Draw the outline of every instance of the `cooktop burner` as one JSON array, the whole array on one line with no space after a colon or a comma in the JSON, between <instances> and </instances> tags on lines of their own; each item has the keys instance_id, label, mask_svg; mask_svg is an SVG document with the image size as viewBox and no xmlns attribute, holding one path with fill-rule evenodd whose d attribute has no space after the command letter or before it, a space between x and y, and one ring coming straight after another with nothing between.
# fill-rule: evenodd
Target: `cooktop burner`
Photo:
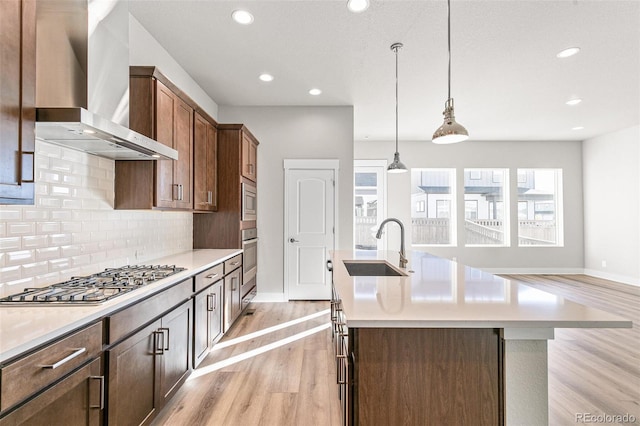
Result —
<instances>
[{"instance_id":1,"label":"cooktop burner","mask_svg":"<svg viewBox=\"0 0 640 426\"><path fill-rule=\"evenodd\" d=\"M101 303L177 273L185 270L185 268L167 265L131 265L118 268L110 268L92 275L81 277L73 277L67 281L40 288L27 288L22 292L0 299L0 304L9 305L47 305L51 304L56 305L64 304L69 305L88 305Z\"/></svg>"}]
</instances>

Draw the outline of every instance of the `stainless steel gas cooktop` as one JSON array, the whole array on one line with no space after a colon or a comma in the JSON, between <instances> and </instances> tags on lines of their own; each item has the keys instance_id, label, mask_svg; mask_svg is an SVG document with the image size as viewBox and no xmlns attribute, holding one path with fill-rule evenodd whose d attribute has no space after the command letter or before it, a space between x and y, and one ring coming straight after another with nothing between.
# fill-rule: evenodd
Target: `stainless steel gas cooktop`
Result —
<instances>
[{"instance_id":1,"label":"stainless steel gas cooktop","mask_svg":"<svg viewBox=\"0 0 640 426\"><path fill-rule=\"evenodd\" d=\"M107 269L99 273L82 277L73 277L67 281L40 288L27 288L22 292L0 299L1 305L96 305L144 286L158 280L168 277L186 269L172 265L134 265Z\"/></svg>"}]
</instances>

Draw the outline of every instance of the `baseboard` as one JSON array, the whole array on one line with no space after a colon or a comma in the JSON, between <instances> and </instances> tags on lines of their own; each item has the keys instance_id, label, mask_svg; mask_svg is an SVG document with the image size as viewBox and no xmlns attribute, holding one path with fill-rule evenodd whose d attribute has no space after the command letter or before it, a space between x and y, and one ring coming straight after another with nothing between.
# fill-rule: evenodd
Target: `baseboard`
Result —
<instances>
[{"instance_id":1,"label":"baseboard","mask_svg":"<svg viewBox=\"0 0 640 426\"><path fill-rule=\"evenodd\" d=\"M479 268L485 271L495 274L517 275L532 274L545 274L558 275L579 274L583 274L585 273L583 268Z\"/></svg>"},{"instance_id":2,"label":"baseboard","mask_svg":"<svg viewBox=\"0 0 640 426\"><path fill-rule=\"evenodd\" d=\"M253 298L251 302L254 303L280 302L285 302L287 301L284 296L284 293L270 293L262 292L258 291L257 295Z\"/></svg>"},{"instance_id":3,"label":"baseboard","mask_svg":"<svg viewBox=\"0 0 640 426\"><path fill-rule=\"evenodd\" d=\"M584 274L598 278L604 279L617 282L635 286L640 286L640 279L605 272L597 270L589 269L584 269Z\"/></svg>"}]
</instances>

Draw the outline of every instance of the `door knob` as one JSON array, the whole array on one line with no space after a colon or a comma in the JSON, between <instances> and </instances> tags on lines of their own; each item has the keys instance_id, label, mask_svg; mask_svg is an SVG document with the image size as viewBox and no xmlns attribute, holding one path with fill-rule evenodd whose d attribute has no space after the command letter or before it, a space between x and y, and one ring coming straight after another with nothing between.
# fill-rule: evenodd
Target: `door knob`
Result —
<instances>
[{"instance_id":1,"label":"door knob","mask_svg":"<svg viewBox=\"0 0 640 426\"><path fill-rule=\"evenodd\" d=\"M295 243L300 241L298 240L297 240L292 237L289 239L290 244L291 243Z\"/></svg>"}]
</instances>

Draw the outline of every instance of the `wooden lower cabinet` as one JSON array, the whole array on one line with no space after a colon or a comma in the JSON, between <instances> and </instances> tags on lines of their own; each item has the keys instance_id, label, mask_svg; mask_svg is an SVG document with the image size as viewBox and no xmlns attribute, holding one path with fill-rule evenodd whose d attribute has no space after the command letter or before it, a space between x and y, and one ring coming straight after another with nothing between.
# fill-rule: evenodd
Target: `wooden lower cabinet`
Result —
<instances>
[{"instance_id":1,"label":"wooden lower cabinet","mask_svg":"<svg viewBox=\"0 0 640 426\"><path fill-rule=\"evenodd\" d=\"M241 292L242 274L241 276L242 269L239 267L224 277L224 332L228 331L233 323L241 313Z\"/></svg>"},{"instance_id":2,"label":"wooden lower cabinet","mask_svg":"<svg viewBox=\"0 0 640 426\"><path fill-rule=\"evenodd\" d=\"M0 426L7 426L22 425L26 426L57 425L100 425L102 420L104 401L104 378L101 374L101 359L99 358L79 369L0 420Z\"/></svg>"},{"instance_id":3,"label":"wooden lower cabinet","mask_svg":"<svg viewBox=\"0 0 640 426\"><path fill-rule=\"evenodd\" d=\"M434 426L449 425L489 426L504 425L502 374L502 351L498 330L490 329L361 328L349 329L349 351L347 361L349 388L346 424L369 425L373 424Z\"/></svg>"},{"instance_id":4,"label":"wooden lower cabinet","mask_svg":"<svg viewBox=\"0 0 640 426\"><path fill-rule=\"evenodd\" d=\"M199 293L194 298L194 367L197 367L206 356L217 340L222 336L223 328L223 281L219 280Z\"/></svg>"},{"instance_id":5,"label":"wooden lower cabinet","mask_svg":"<svg viewBox=\"0 0 640 426\"><path fill-rule=\"evenodd\" d=\"M154 417L184 381L190 372L191 320L191 301L189 300L111 348L107 351L109 372L107 414L107 423L120 426L149 424Z\"/></svg>"}]
</instances>

